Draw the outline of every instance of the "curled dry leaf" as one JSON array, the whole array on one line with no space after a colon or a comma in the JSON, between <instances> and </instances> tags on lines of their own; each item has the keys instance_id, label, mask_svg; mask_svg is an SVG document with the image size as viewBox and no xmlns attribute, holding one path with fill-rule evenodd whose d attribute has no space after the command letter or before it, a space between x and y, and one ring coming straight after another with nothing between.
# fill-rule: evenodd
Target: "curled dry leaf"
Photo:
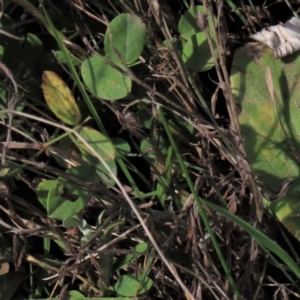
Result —
<instances>
[{"instance_id":1,"label":"curled dry leaf","mask_svg":"<svg viewBox=\"0 0 300 300\"><path fill-rule=\"evenodd\" d=\"M272 26L265 28L261 31L255 34L250 36L251 38L264 44L268 46L272 49L275 58L284 57L297 51L300 50L300 20L294 17L293 17L283 25L279 24L275 26Z\"/></svg>"}]
</instances>

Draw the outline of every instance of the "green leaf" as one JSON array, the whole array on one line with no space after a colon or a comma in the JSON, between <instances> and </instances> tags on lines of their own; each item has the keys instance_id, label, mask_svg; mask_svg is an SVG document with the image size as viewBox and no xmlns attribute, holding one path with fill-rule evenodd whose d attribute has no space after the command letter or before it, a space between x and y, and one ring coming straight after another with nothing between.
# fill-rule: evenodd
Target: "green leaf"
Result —
<instances>
[{"instance_id":1,"label":"green leaf","mask_svg":"<svg viewBox=\"0 0 300 300\"><path fill-rule=\"evenodd\" d=\"M131 296L140 295L146 292L152 287L153 283L151 279L147 277L143 280L142 281L140 277L136 278L134 274L127 274L129 275L124 275L120 277L114 286L114 288L119 295L126 296Z\"/></svg>"},{"instance_id":2,"label":"green leaf","mask_svg":"<svg viewBox=\"0 0 300 300\"><path fill-rule=\"evenodd\" d=\"M110 139L98 131L92 128L88 127L81 127L78 129L78 133L90 146L90 147L94 149L96 153L97 153L105 160L114 160L116 155L115 149ZM78 139L78 145L80 150L84 150L84 152L89 152L92 156L93 154L83 142Z\"/></svg>"},{"instance_id":3,"label":"green leaf","mask_svg":"<svg viewBox=\"0 0 300 300\"><path fill-rule=\"evenodd\" d=\"M44 71L43 75L42 84L44 96L48 106L57 117L65 123L69 125L76 125L80 122L81 118L81 114L78 107L76 102L69 88L61 78L55 73L51 71Z\"/></svg>"},{"instance_id":4,"label":"green leaf","mask_svg":"<svg viewBox=\"0 0 300 300\"><path fill-rule=\"evenodd\" d=\"M39 201L43 206L45 208L47 208L47 203L48 195L49 191L55 187L57 182L56 180L47 180L40 182L36 189L37 196Z\"/></svg>"},{"instance_id":5,"label":"green leaf","mask_svg":"<svg viewBox=\"0 0 300 300\"><path fill-rule=\"evenodd\" d=\"M299 195L300 191L299 162L300 136L300 122L299 118L300 106L300 94L298 86L299 80L300 57L299 52L281 59L274 59L272 52L268 47L263 47L252 43L236 51L231 69L231 85L234 98L237 104L241 106L241 112L238 117L242 134L245 140L245 147L247 154L247 159L263 188L263 191L271 196L280 190L281 185L288 179L293 181L286 194L279 201L265 202L265 206L271 208L281 222L296 238L300 240L300 218L296 216L300 213L300 206ZM266 74L267 67L271 71L274 94L274 99L271 98L267 83Z\"/></svg>"},{"instance_id":6,"label":"green leaf","mask_svg":"<svg viewBox=\"0 0 300 300\"><path fill-rule=\"evenodd\" d=\"M200 32L201 31L198 25L197 24L197 13L202 13L204 16L211 15L206 13L206 9L204 6L198 5L199 6L192 7L187 11L184 13L180 19L178 26L178 30L183 38L187 39L188 38L195 34ZM208 23L209 29L213 28L213 22L212 18L209 17ZM214 21L215 27L217 24L217 20L214 16ZM211 32L210 36L213 38L213 34Z\"/></svg>"},{"instance_id":7,"label":"green leaf","mask_svg":"<svg viewBox=\"0 0 300 300\"><path fill-rule=\"evenodd\" d=\"M87 220L82 219L78 225L78 227L80 230L83 236L81 238L81 245L83 245L87 243L92 237L95 232L95 230L85 221Z\"/></svg>"},{"instance_id":8,"label":"green leaf","mask_svg":"<svg viewBox=\"0 0 300 300\"><path fill-rule=\"evenodd\" d=\"M53 187L49 191L47 199L47 211L50 216L57 219L63 220L67 218L71 217L80 212L86 205L90 195L89 191L85 188L71 183L67 181L63 178L58 178ZM78 180L83 180L86 182L97 182L97 175L89 168L80 166L69 169L67 172L77 177Z\"/></svg>"},{"instance_id":9,"label":"green leaf","mask_svg":"<svg viewBox=\"0 0 300 300\"><path fill-rule=\"evenodd\" d=\"M47 205L47 211L49 215L53 218L61 220L65 219L78 213L84 208L87 202L88 197L88 193L83 189L79 187L65 183L57 183L55 187L49 191Z\"/></svg>"},{"instance_id":10,"label":"green leaf","mask_svg":"<svg viewBox=\"0 0 300 300\"><path fill-rule=\"evenodd\" d=\"M206 71L214 67L214 62L212 57L210 48L208 42L207 42L205 33L200 32L189 37L183 47L182 53L182 57L183 61L189 69L193 71L200 72Z\"/></svg>"},{"instance_id":11,"label":"green leaf","mask_svg":"<svg viewBox=\"0 0 300 300\"><path fill-rule=\"evenodd\" d=\"M120 14L109 23L107 30L104 37L104 49L107 56L115 63L119 65L123 63L129 65L133 63L137 60L143 49L146 39L146 27L142 20L136 16L131 14ZM118 55L120 56L121 60L119 59Z\"/></svg>"},{"instance_id":12,"label":"green leaf","mask_svg":"<svg viewBox=\"0 0 300 300\"><path fill-rule=\"evenodd\" d=\"M82 65L81 70L81 74L84 82L90 91L96 96L105 100L115 100L123 98L127 96L131 91L132 82L129 77L124 75L119 71L108 64L103 57L97 55L92 57L85 60Z\"/></svg>"},{"instance_id":13,"label":"green leaf","mask_svg":"<svg viewBox=\"0 0 300 300\"><path fill-rule=\"evenodd\" d=\"M69 291L68 293L69 294L65 296L64 299L65 300L83 300L87 299L86 297L79 292L75 290L71 290L73 291Z\"/></svg>"},{"instance_id":14,"label":"green leaf","mask_svg":"<svg viewBox=\"0 0 300 300\"><path fill-rule=\"evenodd\" d=\"M117 166L115 160L116 152L114 146L109 138L102 134L98 131L88 127L82 127L77 131L81 136L102 158L106 163L113 174L117 176ZM78 139L77 145L81 151L83 160L87 162L93 169L103 181L113 186L115 182L110 173L99 159L90 151L86 145L85 145Z\"/></svg>"},{"instance_id":15,"label":"green leaf","mask_svg":"<svg viewBox=\"0 0 300 300\"><path fill-rule=\"evenodd\" d=\"M121 154L125 155L131 152L131 148L128 142L125 140L121 138L111 138L111 140L115 147L118 151Z\"/></svg>"},{"instance_id":16,"label":"green leaf","mask_svg":"<svg viewBox=\"0 0 300 300\"><path fill-rule=\"evenodd\" d=\"M59 50L60 51L55 51L55 55L57 59L60 63L65 64L67 65L67 61L65 56L63 52ZM70 58L71 62L74 66L79 66L81 63L80 59L79 59L75 56L69 51L66 49L67 52Z\"/></svg>"},{"instance_id":17,"label":"green leaf","mask_svg":"<svg viewBox=\"0 0 300 300\"><path fill-rule=\"evenodd\" d=\"M69 217L63 220L63 226L67 228L76 227L80 225L78 224L80 224L82 220L77 217L78 216L73 216Z\"/></svg>"}]
</instances>

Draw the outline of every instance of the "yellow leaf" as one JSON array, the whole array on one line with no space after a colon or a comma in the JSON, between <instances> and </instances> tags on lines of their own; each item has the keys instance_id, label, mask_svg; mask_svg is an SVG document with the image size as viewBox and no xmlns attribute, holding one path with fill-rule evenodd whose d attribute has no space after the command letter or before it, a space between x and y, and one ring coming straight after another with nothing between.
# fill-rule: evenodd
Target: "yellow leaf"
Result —
<instances>
[{"instance_id":1,"label":"yellow leaf","mask_svg":"<svg viewBox=\"0 0 300 300\"><path fill-rule=\"evenodd\" d=\"M49 71L44 71L42 79L42 85L44 96L48 106L51 110L60 120L69 125L76 125L80 122L81 118L81 114L76 102L69 88L66 84L56 73Z\"/></svg>"}]
</instances>

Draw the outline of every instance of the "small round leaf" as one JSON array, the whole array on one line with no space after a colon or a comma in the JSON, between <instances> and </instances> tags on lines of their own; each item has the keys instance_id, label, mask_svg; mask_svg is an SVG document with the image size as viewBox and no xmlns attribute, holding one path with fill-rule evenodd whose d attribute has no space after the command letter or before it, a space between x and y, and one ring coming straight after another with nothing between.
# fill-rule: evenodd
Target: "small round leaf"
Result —
<instances>
[{"instance_id":1,"label":"small round leaf","mask_svg":"<svg viewBox=\"0 0 300 300\"><path fill-rule=\"evenodd\" d=\"M142 51L146 40L146 27L142 20L136 16L131 14L120 14L109 23L104 39L104 49L106 54L111 60L117 64L122 64L123 61L127 65L134 63L138 58Z\"/></svg>"}]
</instances>

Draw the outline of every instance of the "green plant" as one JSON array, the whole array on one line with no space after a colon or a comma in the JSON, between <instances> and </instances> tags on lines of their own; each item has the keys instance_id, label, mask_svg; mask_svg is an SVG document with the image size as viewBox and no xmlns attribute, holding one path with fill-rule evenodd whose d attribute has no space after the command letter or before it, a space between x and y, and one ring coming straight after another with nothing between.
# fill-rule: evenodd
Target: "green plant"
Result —
<instances>
[{"instance_id":1,"label":"green plant","mask_svg":"<svg viewBox=\"0 0 300 300\"><path fill-rule=\"evenodd\" d=\"M203 6L192 6L186 1L100 1L96 0L55 2L48 0L3 0L0 6L0 78L0 124L5 130L0 142L1 152L0 230L6 230L0 240L0 298L52 299L120 299L139 298L194 299L195 295L206 299L231 298L242 299L251 289L259 299L269 291L270 274L262 270L272 261L290 282L300 277L299 267L295 260L275 242L248 221L257 222L259 205L249 210L248 186L254 191L255 183L240 180L241 170L234 160L242 143L234 139L239 133L229 89L227 51L230 39L224 43L224 37L233 36L226 30L237 27L239 34L251 28L245 17L251 12L253 24L260 24L259 9L251 0L234 5L231 1L202 1ZM257 265L265 255L269 258L261 268ZM222 105L221 89L226 99L226 107ZM249 267L256 265L257 269L249 275ZM266 206L276 202L265 202ZM290 288L283 283L280 287Z\"/></svg>"},{"instance_id":2,"label":"green plant","mask_svg":"<svg viewBox=\"0 0 300 300\"><path fill-rule=\"evenodd\" d=\"M197 22L197 14L202 14L203 18L208 18L208 30L217 25L217 20L213 17L209 17L210 15L204 7L200 5L192 7L184 13L180 19L178 26L178 30L181 35L181 41L179 50L180 50L182 59L185 64L189 69L193 71L200 72L206 71L210 69L214 66L214 61L212 57L210 48L204 32L202 32ZM214 37L211 29L209 33L212 39Z\"/></svg>"},{"instance_id":3,"label":"green plant","mask_svg":"<svg viewBox=\"0 0 300 300\"><path fill-rule=\"evenodd\" d=\"M281 59L274 59L271 50L261 45L255 43L251 43L237 50L234 57L231 72L232 91L237 104L242 108L238 118L245 141L245 146L247 153L247 159L262 188L263 196L265 196L264 205L272 211L280 221L296 238L300 239L300 220L297 216L300 212L300 206L299 195L300 191L299 160L299 149L300 143L299 124L299 77L300 57L299 52ZM287 185L287 181L291 181L291 185Z\"/></svg>"}]
</instances>

